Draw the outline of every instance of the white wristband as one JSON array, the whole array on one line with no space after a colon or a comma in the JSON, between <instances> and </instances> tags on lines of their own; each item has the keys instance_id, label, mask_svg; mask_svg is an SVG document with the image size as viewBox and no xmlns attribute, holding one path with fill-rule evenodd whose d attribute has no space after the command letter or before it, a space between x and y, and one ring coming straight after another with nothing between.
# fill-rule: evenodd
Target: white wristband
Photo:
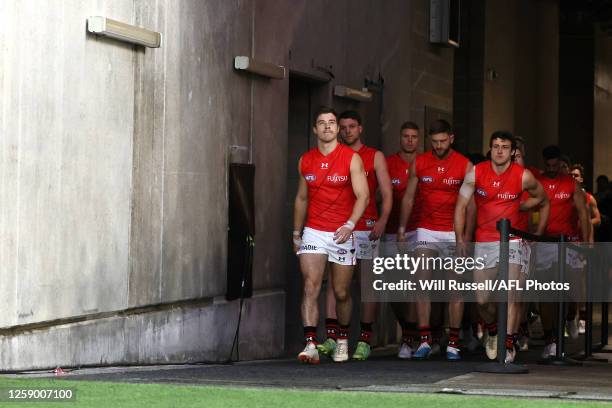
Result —
<instances>
[{"instance_id":1,"label":"white wristband","mask_svg":"<svg viewBox=\"0 0 612 408\"><path fill-rule=\"evenodd\" d=\"M294 230L293 232L293 236L301 236L301 231L299 230Z\"/></svg>"},{"instance_id":2,"label":"white wristband","mask_svg":"<svg viewBox=\"0 0 612 408\"><path fill-rule=\"evenodd\" d=\"M398 233L402 234L405 233L405 229L406 231L405 227L399 227L398 229Z\"/></svg>"}]
</instances>

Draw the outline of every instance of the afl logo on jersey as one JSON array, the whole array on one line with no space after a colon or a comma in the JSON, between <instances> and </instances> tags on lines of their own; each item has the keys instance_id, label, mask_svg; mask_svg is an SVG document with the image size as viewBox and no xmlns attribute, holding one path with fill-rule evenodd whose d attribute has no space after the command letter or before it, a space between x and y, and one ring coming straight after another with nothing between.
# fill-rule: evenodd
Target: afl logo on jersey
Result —
<instances>
[{"instance_id":1,"label":"afl logo on jersey","mask_svg":"<svg viewBox=\"0 0 612 408\"><path fill-rule=\"evenodd\" d=\"M316 175L312 174L308 174L304 176L305 180L308 182L312 182L316 180Z\"/></svg>"},{"instance_id":2,"label":"afl logo on jersey","mask_svg":"<svg viewBox=\"0 0 612 408\"><path fill-rule=\"evenodd\" d=\"M433 177L429 176L425 176L421 178L421 182L425 183L429 183L433 182Z\"/></svg>"},{"instance_id":3,"label":"afl logo on jersey","mask_svg":"<svg viewBox=\"0 0 612 408\"><path fill-rule=\"evenodd\" d=\"M487 195L486 191L483 191L485 190L479 188L479 189L476 190L476 193L483 197L487 197Z\"/></svg>"},{"instance_id":4,"label":"afl logo on jersey","mask_svg":"<svg viewBox=\"0 0 612 408\"><path fill-rule=\"evenodd\" d=\"M391 180L392 185L397 185L401 184L401 180L399 178L395 178Z\"/></svg>"}]
</instances>

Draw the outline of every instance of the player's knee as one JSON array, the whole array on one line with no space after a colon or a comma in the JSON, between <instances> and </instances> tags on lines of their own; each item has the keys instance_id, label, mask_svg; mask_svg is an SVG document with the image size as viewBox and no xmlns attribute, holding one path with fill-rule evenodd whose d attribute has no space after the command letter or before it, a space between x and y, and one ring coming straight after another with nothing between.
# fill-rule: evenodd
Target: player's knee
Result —
<instances>
[{"instance_id":1,"label":"player's knee","mask_svg":"<svg viewBox=\"0 0 612 408\"><path fill-rule=\"evenodd\" d=\"M313 280L306 280L304 283L304 296L308 298L314 298L318 297L320 291L321 285L321 284Z\"/></svg>"},{"instance_id":2,"label":"player's knee","mask_svg":"<svg viewBox=\"0 0 612 408\"><path fill-rule=\"evenodd\" d=\"M350 295L350 290L347 288L338 288L334 290L335 297L337 302L344 302L350 299L351 293Z\"/></svg>"}]
</instances>

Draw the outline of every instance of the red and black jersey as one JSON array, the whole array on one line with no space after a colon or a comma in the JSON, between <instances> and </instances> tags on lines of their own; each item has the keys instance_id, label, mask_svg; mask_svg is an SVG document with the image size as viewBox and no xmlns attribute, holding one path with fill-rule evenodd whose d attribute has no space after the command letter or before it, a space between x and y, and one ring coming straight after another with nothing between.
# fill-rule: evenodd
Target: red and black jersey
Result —
<instances>
[{"instance_id":1,"label":"red and black jersey","mask_svg":"<svg viewBox=\"0 0 612 408\"><path fill-rule=\"evenodd\" d=\"M350 166L354 151L345 145L338 143L337 147L325 157L318 148L311 149L301 157L301 173L308 185L308 203L307 218L305 226L321 231L334 232L346 222L351 216L356 198L352 188L350 173Z\"/></svg>"},{"instance_id":2,"label":"red and black jersey","mask_svg":"<svg viewBox=\"0 0 612 408\"><path fill-rule=\"evenodd\" d=\"M546 230L546 235L565 235L574 240L578 239L579 232L578 225L578 214L573 199L573 195L576 190L576 182L572 176L558 173L557 177L551 178L541 173L537 178L542 185L548 197L550 204L550 214Z\"/></svg>"},{"instance_id":3,"label":"red and black jersey","mask_svg":"<svg viewBox=\"0 0 612 408\"><path fill-rule=\"evenodd\" d=\"M522 179L524 168L513 162L502 174L496 174L491 161L485 161L475 165L475 201L477 208L476 242L494 242L500 240L500 235L497 229L497 221L504 218L510 219L511 225L520 225L521 219L520 204L523 191L522 184Z\"/></svg>"},{"instance_id":4,"label":"red and black jersey","mask_svg":"<svg viewBox=\"0 0 612 408\"><path fill-rule=\"evenodd\" d=\"M417 228L424 228L437 231L453 231L454 217L454 211L459 191L464 179L469 161L466 157L451 149L449 155L444 159L440 159L431 151L419 155L416 159L416 176L418 180L418 188L412 213L412 217Z\"/></svg>"},{"instance_id":5,"label":"red and black jersey","mask_svg":"<svg viewBox=\"0 0 612 408\"><path fill-rule=\"evenodd\" d=\"M411 164L407 162L401 157L400 152L386 157L389 174L391 180L393 195L393 204L386 227L386 234L396 234L398 230L401 207L402 200L406 190L410 173L410 168ZM406 227L407 232L415 229L414 222L414 216L411 216Z\"/></svg>"},{"instance_id":6,"label":"red and black jersey","mask_svg":"<svg viewBox=\"0 0 612 408\"><path fill-rule=\"evenodd\" d=\"M376 176L374 164L375 156L378 150L364 145L357 151L363 162L366 177L368 185L370 198L369 203L365 210L363 215L357 224L355 230L360 231L370 231L378 218L378 214L376 202L376 192L378 188L378 181Z\"/></svg>"}]
</instances>

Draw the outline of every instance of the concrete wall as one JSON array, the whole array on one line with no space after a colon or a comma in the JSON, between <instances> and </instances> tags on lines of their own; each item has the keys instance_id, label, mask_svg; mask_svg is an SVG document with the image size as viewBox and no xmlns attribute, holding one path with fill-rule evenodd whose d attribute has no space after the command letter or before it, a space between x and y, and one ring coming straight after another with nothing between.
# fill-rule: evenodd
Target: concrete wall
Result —
<instances>
[{"instance_id":1,"label":"concrete wall","mask_svg":"<svg viewBox=\"0 0 612 408\"><path fill-rule=\"evenodd\" d=\"M594 95L594 119L593 170L594 180L599 174L604 174L611 178L612 174L612 126L610 114L612 111L612 38L597 29L595 33L595 66L593 91Z\"/></svg>"},{"instance_id":2,"label":"concrete wall","mask_svg":"<svg viewBox=\"0 0 612 408\"><path fill-rule=\"evenodd\" d=\"M45 2L0 2L2 45L0 102L2 107L0 149L2 153L0 193L0 280L1 306L0 327L7 327L79 315L124 309L127 305L132 174L132 150L134 119L134 52L132 47L85 36L85 18L93 14L111 15L120 20L132 20L133 4L118 1L110 3L88 2L61 3L61 7Z\"/></svg>"},{"instance_id":3,"label":"concrete wall","mask_svg":"<svg viewBox=\"0 0 612 408\"><path fill-rule=\"evenodd\" d=\"M527 143L527 164L534 165L541 165L540 152L544 146L558 142L559 104L559 8L556 0L537 1L523 0L512 2L494 0L485 2L485 24L483 128L482 146L483 152L488 151L488 143L491 133L496 130L508 130L524 137Z\"/></svg>"},{"instance_id":4,"label":"concrete wall","mask_svg":"<svg viewBox=\"0 0 612 408\"><path fill-rule=\"evenodd\" d=\"M396 150L399 125L408 118L422 124L425 106L451 111L453 51L429 46L427 38L428 1L314 1L280 2L270 0L192 1L88 1L53 2L0 1L0 61L1 151L0 270L2 367L18 369L94 364L171 362L226 359L237 320L237 302L224 303L227 244L227 170L230 160L256 164L256 247L253 273L255 296L246 303L241 358L273 357L283 353L285 296L283 289L287 279L299 279L297 271L285 269L290 243L284 230L286 221L288 98L289 80L269 80L232 70L235 55L248 55L302 72L323 75L320 66L336 75L327 88L326 102L344 106L351 103L330 97L333 84L361 87L365 79L385 78L384 89L377 94L378 105L353 104L373 118L368 125L387 152ZM163 46L158 49L148 49L86 34L85 21L91 15L101 15L163 32ZM230 145L246 146L246 152L231 155ZM257 338L256 346L243 342L247 338Z\"/></svg>"}]
</instances>

